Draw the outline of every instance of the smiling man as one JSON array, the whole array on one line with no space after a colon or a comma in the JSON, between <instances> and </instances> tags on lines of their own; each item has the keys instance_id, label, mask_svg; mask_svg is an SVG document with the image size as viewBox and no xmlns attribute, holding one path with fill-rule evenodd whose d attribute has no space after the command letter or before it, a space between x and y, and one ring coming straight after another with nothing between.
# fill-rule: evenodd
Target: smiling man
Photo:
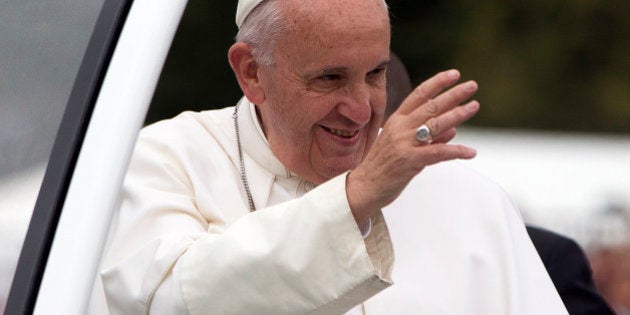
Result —
<instances>
[{"instance_id":1,"label":"smiling man","mask_svg":"<svg viewBox=\"0 0 630 315\"><path fill-rule=\"evenodd\" d=\"M272 59L261 64L252 57L252 45L245 42L236 43L230 50L230 62L248 99L257 106L264 133L273 152L286 167L310 182L320 184L346 171L356 167L374 141L383 115L386 97L385 92L385 72L389 57L389 22L387 11L376 1L360 1L354 4L356 11L344 11L336 1L323 1L315 11L298 1L286 1L283 5L285 15L293 17L297 21L286 26L290 31L275 39L273 47L259 47L271 50ZM337 16L329 16L327 12L332 12ZM246 67L252 71L239 71Z\"/></svg>"},{"instance_id":2,"label":"smiling man","mask_svg":"<svg viewBox=\"0 0 630 315\"><path fill-rule=\"evenodd\" d=\"M110 312L118 314L305 314L371 313L362 303L392 284L393 249L381 209L396 200L410 182L428 166L449 160L474 158L476 151L465 146L449 144L458 126L476 114L480 103L468 100L478 89L474 81L456 84L461 74L455 70L441 72L419 86L389 119L379 134L386 103L386 73L389 60L390 29L387 5L381 0L240 0L235 18L240 31L227 56L244 95L235 107L198 113L188 112L145 128L140 135L125 183L122 203L103 266L102 277ZM498 291L517 288L500 269L497 278L506 282ZM501 310L517 309L518 301L501 302ZM510 205L494 207L516 217ZM498 250L500 260L517 258ZM461 264L465 268L480 264L475 259ZM498 247L508 241L500 238L489 243ZM404 208L392 210L401 218L406 216ZM486 194L502 196L498 189L490 189ZM424 288L430 288L437 279L427 279ZM429 211L424 222L432 222ZM434 197L425 200L430 206Z\"/></svg>"}]
</instances>

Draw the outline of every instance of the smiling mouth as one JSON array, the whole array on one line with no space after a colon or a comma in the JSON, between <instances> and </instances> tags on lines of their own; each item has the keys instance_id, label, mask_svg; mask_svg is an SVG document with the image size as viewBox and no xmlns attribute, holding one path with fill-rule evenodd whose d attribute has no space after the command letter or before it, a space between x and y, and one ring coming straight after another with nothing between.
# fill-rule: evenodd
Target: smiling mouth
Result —
<instances>
[{"instance_id":1,"label":"smiling mouth","mask_svg":"<svg viewBox=\"0 0 630 315\"><path fill-rule=\"evenodd\" d=\"M360 130L350 131L335 129L333 129L322 126L322 128L331 133L337 136L344 138L351 138L356 135L359 131Z\"/></svg>"}]
</instances>

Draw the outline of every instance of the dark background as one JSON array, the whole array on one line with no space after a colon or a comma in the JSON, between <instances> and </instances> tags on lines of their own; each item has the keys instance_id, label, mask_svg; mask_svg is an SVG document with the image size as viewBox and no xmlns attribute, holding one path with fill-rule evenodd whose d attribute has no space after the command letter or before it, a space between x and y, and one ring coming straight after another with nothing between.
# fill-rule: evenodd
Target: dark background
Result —
<instances>
[{"instance_id":1,"label":"dark background","mask_svg":"<svg viewBox=\"0 0 630 315\"><path fill-rule=\"evenodd\" d=\"M474 79L480 84L480 90L476 97L482 104L482 112L468 124L478 126L616 133L630 134L630 1L620 0L605 1L587 0L563 1L536 0L522 1L466 1L462 0L432 1L389 1L392 26L392 48L408 67L413 83L417 84L439 71L450 68L460 69L465 79ZM171 117L184 110L203 110L234 105L242 95L228 65L226 54L237 31L234 21L236 1L191 0L175 39L148 116L147 123Z\"/></svg>"}]
</instances>

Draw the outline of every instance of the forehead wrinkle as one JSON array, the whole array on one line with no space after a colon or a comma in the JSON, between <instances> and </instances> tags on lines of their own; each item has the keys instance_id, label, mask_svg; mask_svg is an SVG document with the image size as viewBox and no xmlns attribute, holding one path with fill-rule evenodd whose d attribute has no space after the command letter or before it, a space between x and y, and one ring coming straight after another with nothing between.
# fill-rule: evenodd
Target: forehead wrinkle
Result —
<instances>
[{"instance_id":1,"label":"forehead wrinkle","mask_svg":"<svg viewBox=\"0 0 630 315\"><path fill-rule=\"evenodd\" d=\"M387 9L381 5L379 0L368 1L364 0L322 0L318 1L288 0L278 2L281 4L279 8L286 20L287 32L279 37L271 49L274 55L282 55L286 58L293 59L298 57L281 47L294 47L299 51L326 51L339 49L340 46L353 45L358 41L369 41L374 39L377 34L387 38L387 46L389 46L390 27Z\"/></svg>"},{"instance_id":2,"label":"forehead wrinkle","mask_svg":"<svg viewBox=\"0 0 630 315\"><path fill-rule=\"evenodd\" d=\"M378 0L367 1L365 0L337 0L315 1L294 0L292 1L283 1L283 9L290 24L295 33L311 30L314 28L340 31L356 29L365 30L365 28L371 26L380 29L385 25L389 28L389 16L386 8L382 7ZM322 34L327 32L313 32Z\"/></svg>"}]
</instances>

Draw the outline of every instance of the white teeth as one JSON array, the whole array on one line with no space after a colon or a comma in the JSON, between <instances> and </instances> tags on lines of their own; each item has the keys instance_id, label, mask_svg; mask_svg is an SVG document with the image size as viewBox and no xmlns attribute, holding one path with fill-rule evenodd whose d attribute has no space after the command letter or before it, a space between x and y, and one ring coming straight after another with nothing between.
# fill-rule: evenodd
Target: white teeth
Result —
<instances>
[{"instance_id":1,"label":"white teeth","mask_svg":"<svg viewBox=\"0 0 630 315\"><path fill-rule=\"evenodd\" d=\"M357 131L346 131L335 129L329 129L332 133L338 136L345 137L350 137L356 134Z\"/></svg>"}]
</instances>

